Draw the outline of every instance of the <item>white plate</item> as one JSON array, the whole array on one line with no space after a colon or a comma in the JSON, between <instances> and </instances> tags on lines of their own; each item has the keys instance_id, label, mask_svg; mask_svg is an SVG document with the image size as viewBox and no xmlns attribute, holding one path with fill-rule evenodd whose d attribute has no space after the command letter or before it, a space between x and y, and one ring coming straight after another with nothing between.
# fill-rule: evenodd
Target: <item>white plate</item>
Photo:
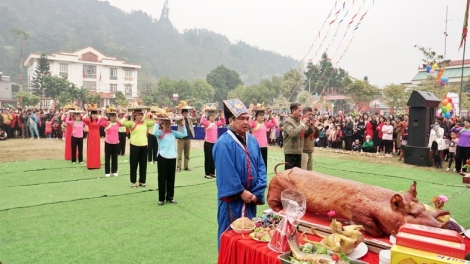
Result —
<instances>
[{"instance_id":1,"label":"white plate","mask_svg":"<svg viewBox=\"0 0 470 264\"><path fill-rule=\"evenodd\" d=\"M470 238L470 229L468 229L464 231L464 235L469 238Z\"/></svg>"},{"instance_id":2,"label":"white plate","mask_svg":"<svg viewBox=\"0 0 470 264\"><path fill-rule=\"evenodd\" d=\"M347 255L350 258L354 259L358 259L362 257L367 254L368 250L368 249L367 245L363 242L361 242L356 248L356 249Z\"/></svg>"}]
</instances>

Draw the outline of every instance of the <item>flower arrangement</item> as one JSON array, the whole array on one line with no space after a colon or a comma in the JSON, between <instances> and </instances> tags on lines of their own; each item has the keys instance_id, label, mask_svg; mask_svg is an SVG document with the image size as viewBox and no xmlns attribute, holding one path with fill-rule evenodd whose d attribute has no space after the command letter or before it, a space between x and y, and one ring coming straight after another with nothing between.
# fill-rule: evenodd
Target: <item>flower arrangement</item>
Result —
<instances>
[{"instance_id":1,"label":"flower arrangement","mask_svg":"<svg viewBox=\"0 0 470 264\"><path fill-rule=\"evenodd\" d=\"M467 160L463 166L461 167L464 168L467 170L468 173L470 166L470 159L467 159Z\"/></svg>"},{"instance_id":2,"label":"flower arrangement","mask_svg":"<svg viewBox=\"0 0 470 264\"><path fill-rule=\"evenodd\" d=\"M256 222L255 223L256 227L262 227L264 228L278 225L281 219L277 214L273 212L268 212L270 213L263 214L262 216L255 218L251 219Z\"/></svg>"}]
</instances>

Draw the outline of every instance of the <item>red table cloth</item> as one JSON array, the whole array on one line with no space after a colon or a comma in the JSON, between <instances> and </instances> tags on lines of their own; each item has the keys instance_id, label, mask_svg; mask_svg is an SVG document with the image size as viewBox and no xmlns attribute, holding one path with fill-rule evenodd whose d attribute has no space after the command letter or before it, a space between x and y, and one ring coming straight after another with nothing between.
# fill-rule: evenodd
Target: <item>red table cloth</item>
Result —
<instances>
[{"instance_id":1,"label":"red table cloth","mask_svg":"<svg viewBox=\"0 0 470 264\"><path fill-rule=\"evenodd\" d=\"M224 233L221 238L218 260L218 264L242 264L240 263L248 264L279 264L282 262L277 258L280 254L269 249L268 247L268 243L254 240L249 237L249 234L245 234L245 238L243 238L242 234L238 234L231 230ZM361 260L370 263L375 264L379 262L379 258L378 254L369 251ZM320 241L321 238L307 234L309 240Z\"/></svg>"},{"instance_id":2,"label":"red table cloth","mask_svg":"<svg viewBox=\"0 0 470 264\"><path fill-rule=\"evenodd\" d=\"M280 254L269 249L268 247L268 243L256 241L250 238L248 233L243 239L242 234L238 234L231 230L224 233L221 238L218 260L218 264L279 264L282 262L277 258ZM360 260L373 264L379 263L379 255L369 251L365 256L359 259ZM314 241L320 241L321 238L308 234L307 235L308 239ZM467 250L470 249L470 239L465 237L464 241Z\"/></svg>"}]
</instances>

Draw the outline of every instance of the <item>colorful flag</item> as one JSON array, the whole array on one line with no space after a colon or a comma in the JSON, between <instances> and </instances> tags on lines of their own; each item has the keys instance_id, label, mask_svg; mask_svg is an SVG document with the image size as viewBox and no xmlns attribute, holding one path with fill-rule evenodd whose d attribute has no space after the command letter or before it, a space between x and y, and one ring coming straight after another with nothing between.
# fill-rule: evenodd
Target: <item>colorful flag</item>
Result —
<instances>
[{"instance_id":1,"label":"colorful flag","mask_svg":"<svg viewBox=\"0 0 470 264\"><path fill-rule=\"evenodd\" d=\"M465 15L464 19L464 23L463 27L461 43L460 42L459 51L461 47L462 48L463 45L466 40L467 35L468 31L468 20L469 14L470 0L467 0Z\"/></svg>"}]
</instances>

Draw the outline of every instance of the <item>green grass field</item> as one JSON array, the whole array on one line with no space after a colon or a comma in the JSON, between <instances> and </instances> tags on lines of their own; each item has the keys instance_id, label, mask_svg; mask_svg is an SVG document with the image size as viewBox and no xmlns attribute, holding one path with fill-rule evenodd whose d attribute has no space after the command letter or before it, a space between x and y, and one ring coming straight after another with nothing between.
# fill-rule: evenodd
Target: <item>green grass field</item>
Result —
<instances>
[{"instance_id":1,"label":"green grass field","mask_svg":"<svg viewBox=\"0 0 470 264\"><path fill-rule=\"evenodd\" d=\"M2 195L0 202L0 260L1 264L35 263L217 263L217 248L216 233L217 229L216 214L217 206L215 180L208 180L203 177L203 150L193 149L190 163L194 170L189 172L185 171L176 174L175 198L180 204L157 206L157 180L156 165L148 165L147 188L130 189L128 156L120 157L119 177L104 178L104 169L87 171L84 164L75 166L64 160L39 160L20 162L0 163L0 191ZM426 202L432 197L441 194L448 195L449 201L444 208L451 210L452 217L465 227L470 228L470 208L467 206L470 196L459 175L430 169L405 166L395 161L377 162L371 158L316 152L315 170L324 173L405 192L414 179L418 182L418 196L421 201ZM269 178L274 177L273 168L276 163L284 161L281 149L269 149ZM259 207L258 213L267 208L267 205Z\"/></svg>"}]
</instances>

